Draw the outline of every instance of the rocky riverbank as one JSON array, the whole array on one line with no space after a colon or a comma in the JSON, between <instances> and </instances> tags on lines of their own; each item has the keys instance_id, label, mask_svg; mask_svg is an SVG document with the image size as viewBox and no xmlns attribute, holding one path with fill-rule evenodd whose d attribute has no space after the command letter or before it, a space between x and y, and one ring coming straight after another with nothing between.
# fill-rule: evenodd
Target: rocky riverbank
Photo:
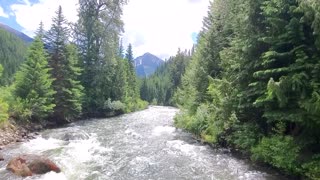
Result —
<instances>
[{"instance_id":1,"label":"rocky riverbank","mask_svg":"<svg viewBox=\"0 0 320 180\"><path fill-rule=\"evenodd\" d=\"M29 141L27 140L34 139L38 134L38 130L39 132L42 128L42 126L41 125L31 124L32 123L20 125L12 121L9 122L1 125L0 130L0 151L5 146L13 143L20 142Z\"/></svg>"}]
</instances>

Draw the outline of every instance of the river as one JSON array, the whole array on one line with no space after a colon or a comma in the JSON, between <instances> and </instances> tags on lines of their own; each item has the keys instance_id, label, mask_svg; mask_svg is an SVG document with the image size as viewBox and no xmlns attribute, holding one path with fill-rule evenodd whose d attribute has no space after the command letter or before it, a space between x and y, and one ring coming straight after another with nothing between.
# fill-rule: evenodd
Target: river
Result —
<instances>
[{"instance_id":1,"label":"river","mask_svg":"<svg viewBox=\"0 0 320 180\"><path fill-rule=\"evenodd\" d=\"M174 127L173 126L173 117L179 111L174 108L153 106L145 110L117 117L104 119L93 119L85 121L79 121L62 128L47 130L40 133L39 137L31 141L13 145L5 148L2 152L5 158L16 156L20 154L36 154L45 155L55 162L62 170L61 174L52 172L42 175L25 178L27 180L36 180L40 179L49 180L143 180L183 180L187 179L208 180L235 180L239 179L254 180L270 180L283 179L282 177L272 172L265 171L261 168L252 166L249 162L234 157L225 150L217 149L212 149L210 146L201 144L194 139L192 135ZM13 180L20 179L4 169L7 161L0 162L0 180Z\"/></svg>"}]
</instances>

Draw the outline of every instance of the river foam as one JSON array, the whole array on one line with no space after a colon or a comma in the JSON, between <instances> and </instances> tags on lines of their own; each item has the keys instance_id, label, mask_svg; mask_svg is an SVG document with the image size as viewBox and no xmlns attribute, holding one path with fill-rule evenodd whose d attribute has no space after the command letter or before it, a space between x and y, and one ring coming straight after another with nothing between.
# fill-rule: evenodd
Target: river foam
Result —
<instances>
[{"instance_id":1,"label":"river foam","mask_svg":"<svg viewBox=\"0 0 320 180\"><path fill-rule=\"evenodd\" d=\"M47 130L41 133L39 137L29 142L14 145L3 150L2 153L6 159L16 156L22 153L27 153L43 155L54 161L62 170L61 174L52 172L42 175L24 178L28 180L147 180L151 179L158 180L192 179L203 180L279 180L283 178L273 173L268 173L265 171L252 166L248 162L235 158L229 153L213 149L207 145L202 144L195 140L192 135L184 131L178 130L173 126L173 117L179 111L175 108L161 107L151 107L146 110L113 118L76 122L66 127ZM9 180L22 180L4 169L8 159L3 162L0 162L0 179Z\"/></svg>"}]
</instances>

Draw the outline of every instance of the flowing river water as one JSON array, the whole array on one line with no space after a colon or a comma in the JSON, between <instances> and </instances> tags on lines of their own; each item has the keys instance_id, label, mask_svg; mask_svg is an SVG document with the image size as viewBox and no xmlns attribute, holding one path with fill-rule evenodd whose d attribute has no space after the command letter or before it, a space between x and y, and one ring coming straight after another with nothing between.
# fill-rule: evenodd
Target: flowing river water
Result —
<instances>
[{"instance_id":1,"label":"flowing river water","mask_svg":"<svg viewBox=\"0 0 320 180\"><path fill-rule=\"evenodd\" d=\"M4 162L0 162L0 180L9 180L22 179L15 176L4 169L9 158L21 154L34 154L47 156L56 163L62 170L61 174L52 172L42 175L24 178L28 180L38 179L53 180L145 180L186 180L190 179L205 180L234 180L238 179L255 180L269 180L284 179L282 177L273 172L267 172L261 168L252 166L249 162L236 158L226 151L219 149L212 149L209 145L204 145L198 142L188 133L173 127L173 118L178 111L176 108L152 106L145 110L117 117L104 119L95 119L73 123L67 126L62 128L43 131L37 138L28 142L13 145L4 149L2 153L6 159Z\"/></svg>"}]
</instances>

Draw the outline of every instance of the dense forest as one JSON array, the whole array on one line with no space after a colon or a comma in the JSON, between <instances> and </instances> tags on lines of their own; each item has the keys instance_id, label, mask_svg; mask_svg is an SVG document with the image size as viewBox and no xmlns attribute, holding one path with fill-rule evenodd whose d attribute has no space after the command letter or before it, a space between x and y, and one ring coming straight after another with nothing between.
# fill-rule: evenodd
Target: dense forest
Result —
<instances>
[{"instance_id":1,"label":"dense forest","mask_svg":"<svg viewBox=\"0 0 320 180\"><path fill-rule=\"evenodd\" d=\"M13 82L14 78L13 79L14 74L18 69L21 64L25 59L25 55L27 51L27 44L19 38L13 34L5 30L0 28L0 64L3 66L4 70L2 73L2 77L0 80L0 85L7 85Z\"/></svg>"},{"instance_id":2,"label":"dense forest","mask_svg":"<svg viewBox=\"0 0 320 180\"><path fill-rule=\"evenodd\" d=\"M138 79L135 74L133 52L131 44L125 51L118 38L123 30L122 10L125 0L114 1L106 0L95 1L91 0L79 0L79 21L73 25L64 18L63 7L59 7L50 29L45 31L41 22L36 37L30 46L7 32L0 30L0 76L0 122L5 122L10 118L18 122L31 122L49 124L63 124L81 117L105 117L138 110L146 107L148 102L152 104L178 106L181 111L175 118L175 126L193 133L206 142L229 148L250 156L253 161L268 164L287 174L303 178L320 179L320 1L316 0L215 0L211 2L207 16L203 21L203 28L199 34L197 44L189 51L178 50L177 54L171 57L148 78Z\"/></svg>"},{"instance_id":3,"label":"dense forest","mask_svg":"<svg viewBox=\"0 0 320 180\"><path fill-rule=\"evenodd\" d=\"M150 77L142 79L140 82L140 95L143 100L147 101L151 104L156 105L166 105L175 106L174 102L172 98L174 93L177 89L177 88L181 83L181 78L185 71L186 67L190 60L193 53L193 49L190 51L182 51L179 49L176 55L166 60L164 64L157 68L157 70Z\"/></svg>"},{"instance_id":4,"label":"dense forest","mask_svg":"<svg viewBox=\"0 0 320 180\"><path fill-rule=\"evenodd\" d=\"M269 164L288 173L312 179L320 179L320 75L319 71L320 63L320 0L215 0L211 4L208 16L204 19L203 27L193 56L187 67L173 99L177 105L181 108L181 112L175 119L176 126L190 131L208 142L230 147L251 154L252 160Z\"/></svg>"},{"instance_id":5,"label":"dense forest","mask_svg":"<svg viewBox=\"0 0 320 180\"><path fill-rule=\"evenodd\" d=\"M130 45L125 53L121 44L119 48L119 37L123 30L123 23L121 19L122 7L126 1L114 1L104 0L100 1L80 0L80 7L78 11L79 21L74 24L68 23L63 14L63 7L58 7L50 29L45 31L41 22L32 44L26 44L13 34L0 29L0 44L1 48L0 67L1 78L0 101L0 122L5 122L10 118L18 122L30 122L51 125L64 124L81 117L105 117L143 109L148 103L140 99L139 87L133 64L132 46Z\"/></svg>"}]
</instances>

